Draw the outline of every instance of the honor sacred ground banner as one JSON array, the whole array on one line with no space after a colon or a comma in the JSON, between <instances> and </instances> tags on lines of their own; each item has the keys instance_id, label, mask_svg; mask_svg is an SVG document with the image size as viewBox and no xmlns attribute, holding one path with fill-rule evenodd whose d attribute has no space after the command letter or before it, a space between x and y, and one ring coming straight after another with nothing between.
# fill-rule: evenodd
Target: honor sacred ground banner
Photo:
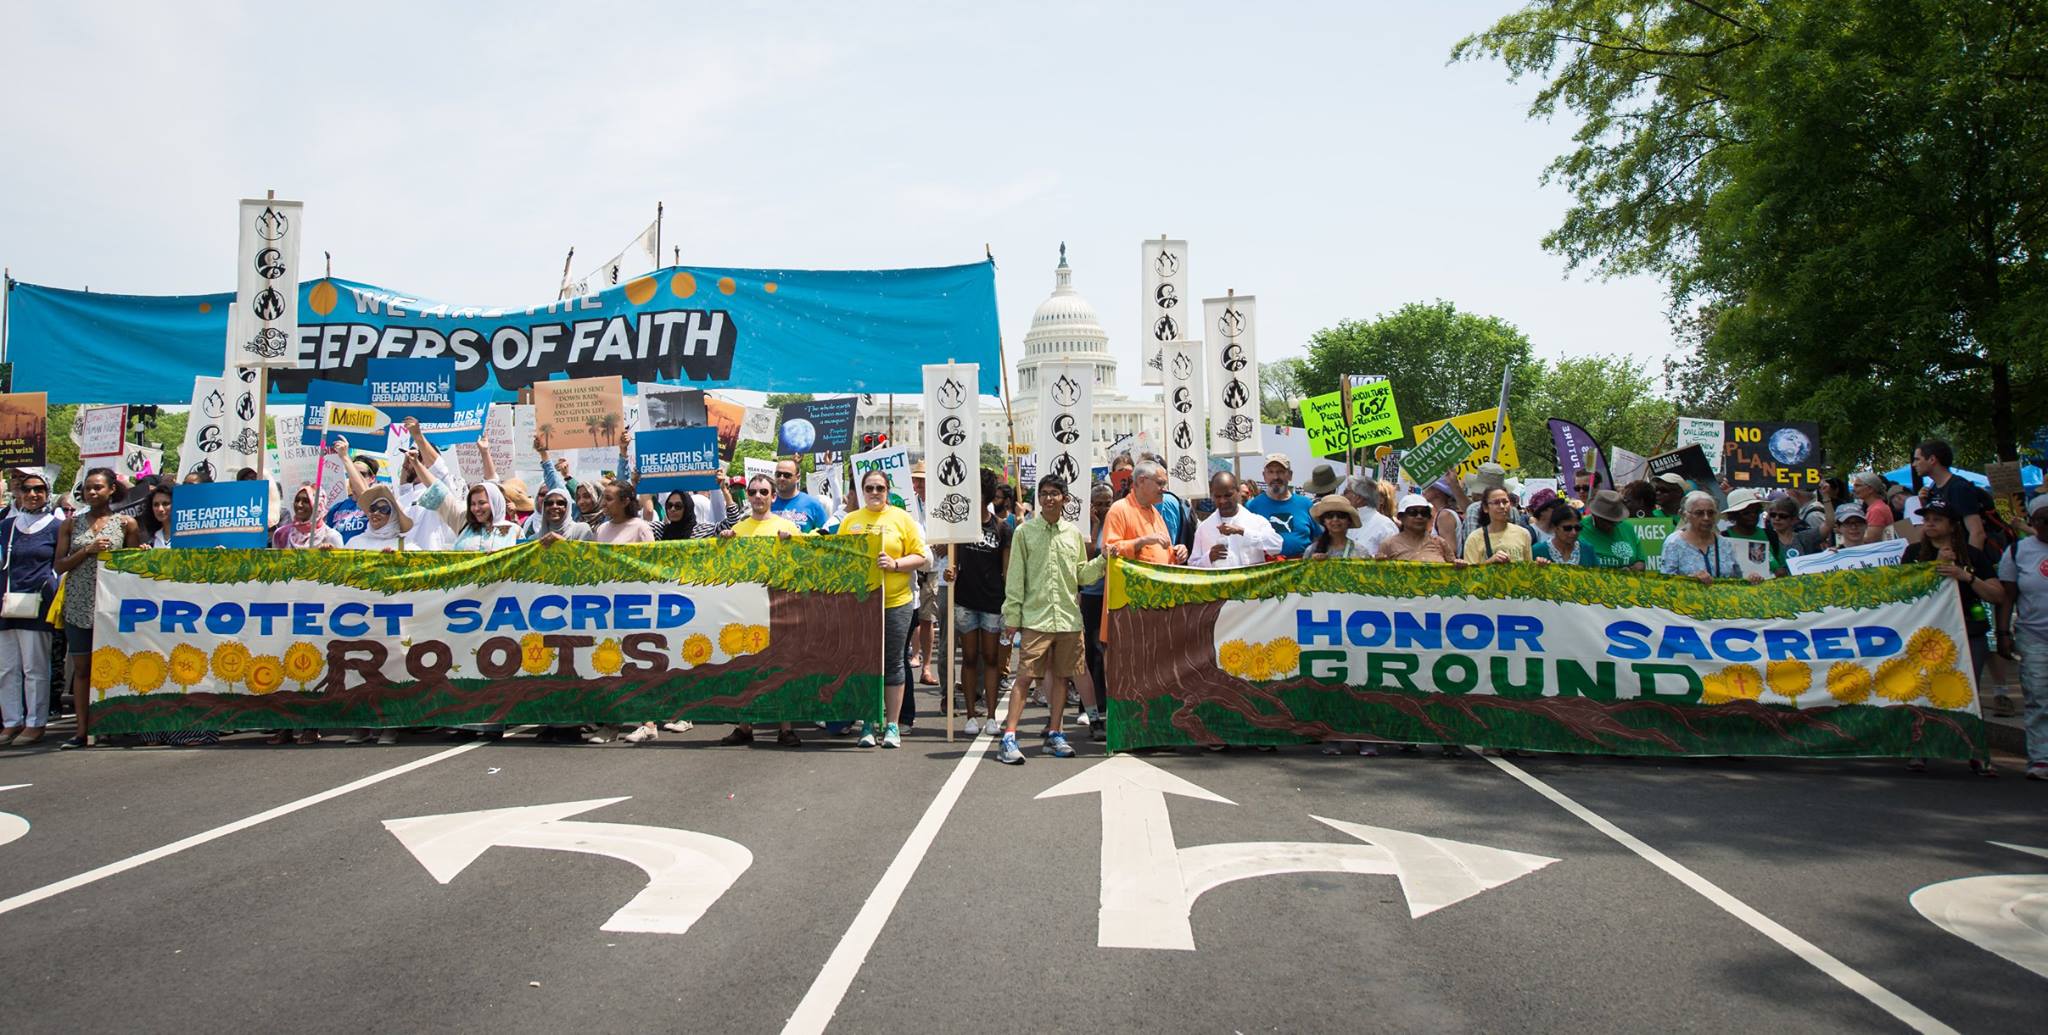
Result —
<instances>
[{"instance_id":1,"label":"honor sacred ground banner","mask_svg":"<svg viewBox=\"0 0 2048 1035\"><path fill-rule=\"evenodd\" d=\"M1748 586L1562 566L1503 565L1475 568L1348 561L1306 561L1214 572L1113 561L1107 590L1111 749L1196 743L1275 744L1351 736L1527 749L1656 755L1979 756L1984 736L1955 589L1926 565L1843 571Z\"/></svg>"},{"instance_id":2,"label":"honor sacred ground banner","mask_svg":"<svg viewBox=\"0 0 2048 1035\"><path fill-rule=\"evenodd\" d=\"M332 278L301 283L291 353L271 375L275 390L296 396L309 378L361 383L370 359L454 357L458 390L494 387L506 393L559 374L573 378L618 375L637 383L661 380L786 392L919 392L919 365L956 360L981 364L980 394L1000 395L993 263L951 267L861 271L824 271L671 267L595 294L521 307L451 305L372 285ZM17 282L11 297L9 339L18 384L49 388L52 402L184 403L194 376L218 375L231 295L139 296L67 290Z\"/></svg>"},{"instance_id":3,"label":"honor sacred ground banner","mask_svg":"<svg viewBox=\"0 0 2048 1035\"><path fill-rule=\"evenodd\" d=\"M873 558L878 546L862 538L808 537L787 541L767 537L623 546L576 542L530 545L489 554L326 551L127 550L105 555L99 579L92 665L95 733L208 729L442 726L469 723L619 723L679 717L711 722L876 719L881 711L882 625Z\"/></svg>"}]
</instances>

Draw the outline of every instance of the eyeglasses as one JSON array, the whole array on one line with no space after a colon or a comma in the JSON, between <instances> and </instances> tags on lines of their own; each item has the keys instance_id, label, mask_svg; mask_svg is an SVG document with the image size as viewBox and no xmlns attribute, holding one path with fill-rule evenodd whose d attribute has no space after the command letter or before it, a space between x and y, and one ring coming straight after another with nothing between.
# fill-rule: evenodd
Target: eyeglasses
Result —
<instances>
[{"instance_id":1,"label":"eyeglasses","mask_svg":"<svg viewBox=\"0 0 2048 1035\"><path fill-rule=\"evenodd\" d=\"M779 479L793 479L797 475L793 472L778 472L775 473L775 477Z\"/></svg>"},{"instance_id":2,"label":"eyeglasses","mask_svg":"<svg viewBox=\"0 0 2048 1035\"><path fill-rule=\"evenodd\" d=\"M890 488L886 485L875 486L873 485L864 485L862 488L863 492L874 494L886 494Z\"/></svg>"},{"instance_id":3,"label":"eyeglasses","mask_svg":"<svg viewBox=\"0 0 2048 1035\"><path fill-rule=\"evenodd\" d=\"M48 494L48 489L46 485L26 485L21 488L22 494Z\"/></svg>"},{"instance_id":4,"label":"eyeglasses","mask_svg":"<svg viewBox=\"0 0 2048 1035\"><path fill-rule=\"evenodd\" d=\"M1419 508L1412 508L1402 512L1403 516L1408 517L1427 517L1433 514L1431 510Z\"/></svg>"},{"instance_id":5,"label":"eyeglasses","mask_svg":"<svg viewBox=\"0 0 2048 1035\"><path fill-rule=\"evenodd\" d=\"M760 496L764 497L773 495L773 491L769 489L752 489L748 490L747 495L752 496Z\"/></svg>"},{"instance_id":6,"label":"eyeglasses","mask_svg":"<svg viewBox=\"0 0 2048 1035\"><path fill-rule=\"evenodd\" d=\"M387 504L373 504L369 510L369 513L388 516L393 513L392 507Z\"/></svg>"},{"instance_id":7,"label":"eyeglasses","mask_svg":"<svg viewBox=\"0 0 2048 1035\"><path fill-rule=\"evenodd\" d=\"M1581 528L1580 522L1558 523L1553 530L1559 532L1569 531L1576 532Z\"/></svg>"},{"instance_id":8,"label":"eyeglasses","mask_svg":"<svg viewBox=\"0 0 2048 1035\"><path fill-rule=\"evenodd\" d=\"M1795 519L1796 515L1781 513L1773 513L1770 517L1774 520L1779 520L1790 521Z\"/></svg>"},{"instance_id":9,"label":"eyeglasses","mask_svg":"<svg viewBox=\"0 0 2048 1035\"><path fill-rule=\"evenodd\" d=\"M548 508L567 508L567 501L557 498L550 498L544 502L544 506Z\"/></svg>"}]
</instances>

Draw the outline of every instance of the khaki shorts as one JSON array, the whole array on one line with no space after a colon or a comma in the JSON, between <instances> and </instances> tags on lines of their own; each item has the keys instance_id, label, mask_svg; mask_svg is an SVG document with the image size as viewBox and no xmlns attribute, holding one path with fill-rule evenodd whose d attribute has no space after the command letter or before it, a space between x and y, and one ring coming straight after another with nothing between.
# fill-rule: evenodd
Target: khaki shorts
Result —
<instances>
[{"instance_id":1,"label":"khaki shorts","mask_svg":"<svg viewBox=\"0 0 2048 1035\"><path fill-rule=\"evenodd\" d=\"M1082 632L1043 632L1026 629L1022 633L1020 674L1026 677L1062 678L1081 674L1084 656Z\"/></svg>"}]
</instances>

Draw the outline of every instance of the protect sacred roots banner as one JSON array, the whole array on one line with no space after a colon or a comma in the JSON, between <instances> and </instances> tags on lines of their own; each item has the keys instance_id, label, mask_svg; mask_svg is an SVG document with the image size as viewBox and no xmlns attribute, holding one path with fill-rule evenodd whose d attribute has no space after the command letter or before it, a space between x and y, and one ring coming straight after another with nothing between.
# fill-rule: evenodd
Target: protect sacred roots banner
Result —
<instances>
[{"instance_id":1,"label":"protect sacred roots banner","mask_svg":"<svg viewBox=\"0 0 2048 1035\"><path fill-rule=\"evenodd\" d=\"M920 392L920 364L954 361L981 363L980 394L1000 395L993 263L918 269L833 271L670 267L588 296L518 306L454 305L335 277L300 283L298 326L287 357L271 374L273 390L296 397L311 379L361 383L371 359L453 357L457 390L495 389L504 400L515 390L558 375L575 378L617 375L636 383L689 381L692 385L790 392ZM17 361L16 383L50 390L52 402L185 403L194 376L219 373L230 295L140 296L68 290L16 282L10 297L9 351Z\"/></svg>"},{"instance_id":2,"label":"protect sacred roots banner","mask_svg":"<svg viewBox=\"0 0 2048 1035\"><path fill-rule=\"evenodd\" d=\"M92 673L94 733L249 729L437 726L473 723L621 723L680 718L709 722L877 719L881 711L882 621L874 558L880 544L856 536L795 539L749 538L620 546L578 542L528 545L489 554L428 552L127 550L105 554L98 579Z\"/></svg>"},{"instance_id":3,"label":"protect sacred roots banner","mask_svg":"<svg viewBox=\"0 0 2048 1035\"><path fill-rule=\"evenodd\" d=\"M1361 735L1393 741L1644 755L1981 756L1984 734L1956 590L1927 565L1851 570L1748 585L1564 566L1498 565L1473 568L1363 561L1304 561L1224 571L1161 567L1113 560L1107 599L1111 749L1198 743L1278 744Z\"/></svg>"}]
</instances>

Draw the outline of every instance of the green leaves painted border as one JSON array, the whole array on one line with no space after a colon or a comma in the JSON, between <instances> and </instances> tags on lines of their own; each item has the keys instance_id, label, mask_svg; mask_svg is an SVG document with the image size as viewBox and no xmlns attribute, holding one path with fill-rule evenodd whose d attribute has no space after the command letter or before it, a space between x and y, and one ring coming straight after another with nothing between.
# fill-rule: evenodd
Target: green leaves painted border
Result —
<instances>
[{"instance_id":1,"label":"green leaves painted border","mask_svg":"<svg viewBox=\"0 0 2048 1035\"><path fill-rule=\"evenodd\" d=\"M1856 608L1911 601L1946 588L1932 565L1918 564L1859 569L1769 580L1755 585L1737 582L1702 583L1694 579L1619 570L1520 563L1457 568L1439 564L1352 560L1284 562L1223 571L1155 565L1113 558L1110 576L1110 605L1155 609L1226 599L1261 599L1311 593L1349 593L1398 598L1425 597L1480 600L1537 600L1598 606L1656 608L1699 619L1789 618L1831 607Z\"/></svg>"},{"instance_id":2,"label":"green leaves painted border","mask_svg":"<svg viewBox=\"0 0 2048 1035\"><path fill-rule=\"evenodd\" d=\"M102 557L109 569L156 580L197 584L309 582L387 593L456 588L498 582L519 581L569 586L626 583L713 585L757 583L792 592L865 593L881 585L874 559L880 548L877 536L804 536L785 541L770 537L696 540L623 545L583 542L531 543L492 553L432 552L371 552L340 550L120 550Z\"/></svg>"}]
</instances>

